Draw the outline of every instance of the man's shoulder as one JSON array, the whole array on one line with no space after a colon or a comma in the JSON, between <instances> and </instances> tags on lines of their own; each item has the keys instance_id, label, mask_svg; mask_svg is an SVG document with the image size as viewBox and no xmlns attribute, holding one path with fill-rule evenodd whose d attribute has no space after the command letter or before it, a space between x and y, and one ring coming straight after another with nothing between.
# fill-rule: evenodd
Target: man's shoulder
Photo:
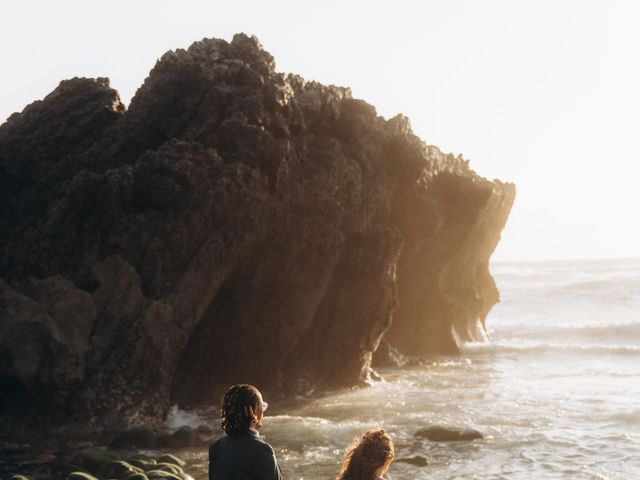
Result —
<instances>
[{"instance_id":1,"label":"man's shoulder","mask_svg":"<svg viewBox=\"0 0 640 480\"><path fill-rule=\"evenodd\" d=\"M244 434L240 433L241 434L225 435L214 441L210 444L209 449L212 450L218 446L227 444L232 445L232 444L241 443L245 445L249 444L255 448L266 451L273 452L273 448L260 436L249 433Z\"/></svg>"},{"instance_id":2,"label":"man's shoulder","mask_svg":"<svg viewBox=\"0 0 640 480\"><path fill-rule=\"evenodd\" d=\"M211 443L209 445L209 452L212 452L219 443L224 437L222 437L215 440Z\"/></svg>"},{"instance_id":3,"label":"man's shoulder","mask_svg":"<svg viewBox=\"0 0 640 480\"><path fill-rule=\"evenodd\" d=\"M225 444L229 442L230 438L228 435L224 435L212 442L209 446L209 451L212 451L218 447Z\"/></svg>"},{"instance_id":4,"label":"man's shoulder","mask_svg":"<svg viewBox=\"0 0 640 480\"><path fill-rule=\"evenodd\" d=\"M270 444L266 442L264 438L257 433L252 433L250 432L247 436L249 440L254 447L256 449L262 452L273 453L273 449Z\"/></svg>"},{"instance_id":5,"label":"man's shoulder","mask_svg":"<svg viewBox=\"0 0 640 480\"><path fill-rule=\"evenodd\" d=\"M257 447L258 448L266 452L273 453L273 449L271 445L264 440L265 439L261 437L257 437L255 438Z\"/></svg>"}]
</instances>

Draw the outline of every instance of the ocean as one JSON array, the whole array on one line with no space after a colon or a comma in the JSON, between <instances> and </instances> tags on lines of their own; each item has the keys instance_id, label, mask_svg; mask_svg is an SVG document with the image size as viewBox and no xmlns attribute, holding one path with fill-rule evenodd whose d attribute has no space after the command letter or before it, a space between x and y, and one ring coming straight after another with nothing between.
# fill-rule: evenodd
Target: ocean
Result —
<instances>
[{"instance_id":1,"label":"ocean","mask_svg":"<svg viewBox=\"0 0 640 480\"><path fill-rule=\"evenodd\" d=\"M460 356L427 356L408 367L380 370L384 380L368 388L337 392L305 401L292 401L267 411L262 431L267 441L273 445L286 478L293 480L335 479L344 450L354 436L367 429L382 426L391 434L396 446L396 459L389 470L388 479L640 479L640 259L492 264L491 269L501 293L501 302L493 308L487 321L489 339L485 342L465 345ZM436 443L413 436L417 429L432 425L471 428L481 431L485 439L468 442ZM184 412L174 409L167 422L173 427L217 423L215 411ZM206 478L206 451L192 451L188 457L196 478ZM426 456L429 465L420 467L396 460L415 455Z\"/></svg>"}]
</instances>

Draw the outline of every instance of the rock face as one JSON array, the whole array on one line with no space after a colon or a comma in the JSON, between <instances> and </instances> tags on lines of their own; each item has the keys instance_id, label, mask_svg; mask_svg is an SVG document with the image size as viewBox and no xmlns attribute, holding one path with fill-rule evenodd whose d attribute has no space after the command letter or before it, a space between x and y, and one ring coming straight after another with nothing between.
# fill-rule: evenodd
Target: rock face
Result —
<instances>
[{"instance_id":1,"label":"rock face","mask_svg":"<svg viewBox=\"0 0 640 480\"><path fill-rule=\"evenodd\" d=\"M299 394L356 384L368 378L373 354L382 339L401 354L457 351L457 339L471 339L499 296L487 266L514 200L515 186L478 177L462 158L444 154L417 138L402 115L386 121L366 102L352 98L349 89L325 86L276 72L273 58L253 39L239 33L231 42L208 39L162 56L126 110L106 79L75 79L64 81L46 98L11 116L0 128L0 406L5 424L68 424L122 428L160 420L171 404L218 403L219 393L232 383L251 382L272 393Z\"/></svg>"}]
</instances>

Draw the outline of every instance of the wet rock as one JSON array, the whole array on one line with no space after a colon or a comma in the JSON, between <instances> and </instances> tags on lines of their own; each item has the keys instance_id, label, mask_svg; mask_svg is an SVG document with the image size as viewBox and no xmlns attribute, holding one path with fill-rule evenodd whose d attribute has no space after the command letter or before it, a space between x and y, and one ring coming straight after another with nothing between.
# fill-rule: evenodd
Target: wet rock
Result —
<instances>
[{"instance_id":1,"label":"wet rock","mask_svg":"<svg viewBox=\"0 0 640 480\"><path fill-rule=\"evenodd\" d=\"M196 429L197 433L201 436L207 438L208 438L214 435L214 432L212 428L206 425L199 425Z\"/></svg>"},{"instance_id":2,"label":"wet rock","mask_svg":"<svg viewBox=\"0 0 640 480\"><path fill-rule=\"evenodd\" d=\"M414 436L425 438L435 442L462 441L469 441L483 438L483 435L478 431L471 429L462 429L439 426L432 426L423 428L415 432Z\"/></svg>"},{"instance_id":3,"label":"wet rock","mask_svg":"<svg viewBox=\"0 0 640 480\"><path fill-rule=\"evenodd\" d=\"M406 364L408 360L399 350L391 345L387 340L383 338L378 348L375 352L372 359L372 365L375 367L400 367Z\"/></svg>"},{"instance_id":4,"label":"wet rock","mask_svg":"<svg viewBox=\"0 0 640 480\"><path fill-rule=\"evenodd\" d=\"M96 474L99 472L112 462L120 460L119 456L115 453L111 451L97 447L93 447L79 451L71 456L68 461L69 464L75 465L91 473Z\"/></svg>"},{"instance_id":5,"label":"wet rock","mask_svg":"<svg viewBox=\"0 0 640 480\"><path fill-rule=\"evenodd\" d=\"M415 466L422 467L426 467L429 463L428 458L423 455L416 455L409 457L401 457L394 460L395 463L407 463Z\"/></svg>"},{"instance_id":6,"label":"wet rock","mask_svg":"<svg viewBox=\"0 0 640 480\"><path fill-rule=\"evenodd\" d=\"M26 408L33 408L38 401L38 397L57 384L62 388L72 389L82 377L88 345L88 336L96 315L92 297L86 292L78 289L70 282L58 276L44 280L30 279L25 285L25 290L22 294L0 279L0 347L6 360L5 366L13 366L10 377L3 377L4 366L0 371L0 410L19 415Z\"/></svg>"}]
</instances>

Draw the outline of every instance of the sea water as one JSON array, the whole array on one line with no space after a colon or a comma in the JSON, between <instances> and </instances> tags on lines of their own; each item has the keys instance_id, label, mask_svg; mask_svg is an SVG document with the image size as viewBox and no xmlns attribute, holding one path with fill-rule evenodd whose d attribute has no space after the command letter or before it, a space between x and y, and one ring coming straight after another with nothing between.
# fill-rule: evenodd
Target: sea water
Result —
<instances>
[{"instance_id":1,"label":"sea water","mask_svg":"<svg viewBox=\"0 0 640 480\"><path fill-rule=\"evenodd\" d=\"M462 355L426 357L409 367L381 370L384 380L366 389L338 392L304 401L283 403L267 413L262 432L274 448L287 479L335 479L344 450L355 435L381 425L394 437L397 459L419 455L427 457L429 465L421 467L397 461L392 464L388 477L394 479L640 479L640 260L534 263L495 263L491 267L503 300L491 312L487 322L490 338L486 343L464 345ZM473 428L483 433L485 439L468 442L435 443L413 435L420 428L436 424L460 428ZM191 413L174 410L168 421L173 426L216 422L214 411ZM206 450L192 452L189 459L197 476L206 477Z\"/></svg>"}]
</instances>

